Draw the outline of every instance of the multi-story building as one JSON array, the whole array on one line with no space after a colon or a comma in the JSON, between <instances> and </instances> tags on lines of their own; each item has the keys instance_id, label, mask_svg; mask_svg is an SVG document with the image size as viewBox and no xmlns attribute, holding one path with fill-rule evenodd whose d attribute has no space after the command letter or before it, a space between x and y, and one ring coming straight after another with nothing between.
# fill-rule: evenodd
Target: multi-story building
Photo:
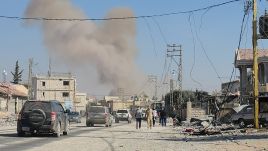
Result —
<instances>
[{"instance_id":1,"label":"multi-story building","mask_svg":"<svg viewBox=\"0 0 268 151\"><path fill-rule=\"evenodd\" d=\"M69 105L74 103L76 90L76 80L74 76L73 77L70 73L68 74L61 74L41 75L37 75L33 77L32 78L32 94L31 99L40 100L57 100L64 104L64 103Z\"/></svg>"},{"instance_id":2,"label":"multi-story building","mask_svg":"<svg viewBox=\"0 0 268 151\"><path fill-rule=\"evenodd\" d=\"M240 71L240 97L242 104L246 104L252 100L253 96L253 92L252 74L251 70L253 67L253 50L251 49L240 49L236 51L235 58L235 67L239 69ZM258 73L259 82L259 86L258 84L259 90L259 94L260 96L264 95L267 96L268 92L268 49L258 49L258 69L259 75Z\"/></svg>"}]
</instances>

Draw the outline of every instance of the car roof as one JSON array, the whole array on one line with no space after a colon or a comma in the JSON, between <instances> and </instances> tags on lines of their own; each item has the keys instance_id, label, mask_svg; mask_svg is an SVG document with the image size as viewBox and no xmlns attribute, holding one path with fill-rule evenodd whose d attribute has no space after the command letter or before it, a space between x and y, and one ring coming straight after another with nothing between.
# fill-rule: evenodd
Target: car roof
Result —
<instances>
[{"instance_id":1,"label":"car roof","mask_svg":"<svg viewBox=\"0 0 268 151\"><path fill-rule=\"evenodd\" d=\"M55 102L59 103L59 101L57 100L29 100L26 102Z\"/></svg>"}]
</instances>

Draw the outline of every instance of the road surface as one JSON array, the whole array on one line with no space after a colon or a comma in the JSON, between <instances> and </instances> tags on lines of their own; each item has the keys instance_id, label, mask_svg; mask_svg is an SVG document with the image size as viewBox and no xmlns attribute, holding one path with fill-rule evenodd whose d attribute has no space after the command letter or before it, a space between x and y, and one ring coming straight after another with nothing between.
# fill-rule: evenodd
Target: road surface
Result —
<instances>
[{"instance_id":1,"label":"road surface","mask_svg":"<svg viewBox=\"0 0 268 151\"><path fill-rule=\"evenodd\" d=\"M62 136L58 138L48 135L17 137L15 127L0 127L0 151L74 151L158 151L201 150L227 150L250 150L248 151L257 150L268 150L268 134L258 134L247 136L222 136L218 135L214 136L188 136L178 133L178 131L171 126L163 127L159 125L148 130L144 121L143 121L141 130L135 130L135 123L128 124L127 122L121 122L117 124L114 123L112 127L105 127L102 125L98 125L95 127L86 127L84 122L77 124L71 124L71 130L68 136Z\"/></svg>"}]
</instances>

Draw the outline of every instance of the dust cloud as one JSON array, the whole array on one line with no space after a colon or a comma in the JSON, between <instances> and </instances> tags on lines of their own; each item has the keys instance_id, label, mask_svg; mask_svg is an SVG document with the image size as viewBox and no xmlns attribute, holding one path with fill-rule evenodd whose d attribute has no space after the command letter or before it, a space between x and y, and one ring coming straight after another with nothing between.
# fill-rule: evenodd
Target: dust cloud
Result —
<instances>
[{"instance_id":1,"label":"dust cloud","mask_svg":"<svg viewBox=\"0 0 268 151\"><path fill-rule=\"evenodd\" d=\"M123 88L125 92L136 93L145 77L135 64L135 59L137 54L137 50L135 41L136 35L136 25L135 20L114 20L97 22L91 21L40 21L28 20L26 24L29 25L39 25L42 29L44 43L48 50L50 55L56 57L56 59L70 67L75 68L80 71L78 73L84 75L76 75L76 77L81 79L79 85L83 85L84 89L92 80L92 74L90 68L94 68L97 73L98 80L98 84L110 86L110 92L117 92L117 90ZM25 12L25 17L63 18L82 18L80 19L88 18L82 10L72 4L70 0L31 0ZM129 9L125 8L117 8L112 10L107 14L106 18L115 17L133 16L133 12Z\"/></svg>"}]
</instances>

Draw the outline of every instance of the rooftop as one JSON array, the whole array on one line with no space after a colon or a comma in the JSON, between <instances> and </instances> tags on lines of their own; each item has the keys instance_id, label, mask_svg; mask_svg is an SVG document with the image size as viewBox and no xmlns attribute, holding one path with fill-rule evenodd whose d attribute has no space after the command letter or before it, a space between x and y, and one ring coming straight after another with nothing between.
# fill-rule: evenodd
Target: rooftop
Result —
<instances>
[{"instance_id":1,"label":"rooftop","mask_svg":"<svg viewBox=\"0 0 268 151\"><path fill-rule=\"evenodd\" d=\"M236 51L235 58L235 66L237 67L241 65L243 65L252 66L253 64L253 50L251 49L240 49ZM268 49L258 49L258 58L259 56L258 61L261 62L268 62Z\"/></svg>"}]
</instances>

